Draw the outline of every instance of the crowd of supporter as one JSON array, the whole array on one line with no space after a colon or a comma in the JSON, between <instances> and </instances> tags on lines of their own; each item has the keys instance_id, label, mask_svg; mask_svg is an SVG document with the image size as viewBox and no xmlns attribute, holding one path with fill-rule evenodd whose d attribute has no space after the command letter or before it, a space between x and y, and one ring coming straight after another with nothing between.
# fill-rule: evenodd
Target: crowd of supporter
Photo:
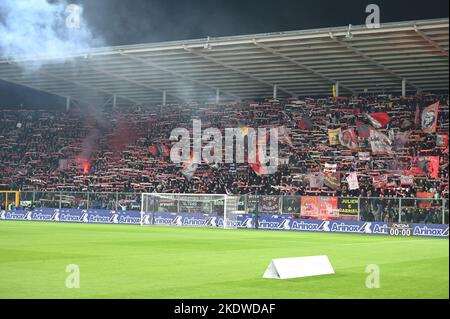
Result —
<instances>
[{"instance_id":1,"label":"crowd of supporter","mask_svg":"<svg viewBox=\"0 0 450 319\"><path fill-rule=\"evenodd\" d=\"M256 102L240 102L218 105L183 104L160 107L135 107L96 110L80 107L66 111L2 109L0 113L0 189L49 191L132 192L197 193L335 196L368 197L415 197L425 194L434 198L448 197L448 96L427 95L402 98L379 96L360 98L333 98ZM259 176L249 164L201 163L191 178L182 174L183 166L172 162L168 154L174 142L171 138L173 128L186 128L192 130L192 119L200 119L204 129L210 127L218 128L223 132L225 128L287 127L291 143L281 143L279 151L280 164L275 174ZM358 139L359 149L350 149L343 145L330 145L328 131L337 128L344 130L354 127ZM363 137L364 127L389 135L392 151L384 154L373 154L367 137ZM417 120L417 114L436 101L440 101L436 132L424 132ZM340 177L335 188L325 185L315 186L311 185L311 176L324 171L327 164L333 166ZM425 169L418 169L418 157L439 156L439 173L432 178ZM389 122L381 128L375 128L365 115L381 111L389 116ZM346 179L351 172L356 172L359 186L351 191ZM412 176L408 183L403 183L402 176Z\"/></svg>"}]
</instances>

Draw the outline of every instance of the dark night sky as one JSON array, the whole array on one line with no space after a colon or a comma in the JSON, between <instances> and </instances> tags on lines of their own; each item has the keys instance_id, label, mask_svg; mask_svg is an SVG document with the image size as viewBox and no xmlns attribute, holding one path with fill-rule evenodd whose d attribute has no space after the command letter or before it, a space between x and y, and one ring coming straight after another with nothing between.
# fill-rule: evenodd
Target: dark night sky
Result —
<instances>
[{"instance_id":1,"label":"dark night sky","mask_svg":"<svg viewBox=\"0 0 450 319\"><path fill-rule=\"evenodd\" d=\"M371 3L379 4L381 11L381 22L389 22L448 17L449 0L365 0L314 0L310 1L298 0L277 0L273 1L255 0L95 0L69 0L68 2L83 4L85 17L95 33L100 35L108 45L119 45L176 40L245 34L308 29L315 28L364 24L366 15L365 6ZM59 99L51 99L48 95L35 92L12 85L0 81L0 105L17 105L21 104L39 106L62 103Z\"/></svg>"}]
</instances>

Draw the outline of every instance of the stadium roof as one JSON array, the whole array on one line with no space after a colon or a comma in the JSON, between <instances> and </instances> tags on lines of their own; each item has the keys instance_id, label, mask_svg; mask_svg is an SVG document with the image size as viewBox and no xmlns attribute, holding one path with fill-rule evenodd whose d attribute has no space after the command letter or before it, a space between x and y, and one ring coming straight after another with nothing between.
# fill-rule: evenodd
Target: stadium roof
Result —
<instances>
[{"instance_id":1,"label":"stadium roof","mask_svg":"<svg viewBox=\"0 0 450 319\"><path fill-rule=\"evenodd\" d=\"M168 102L215 100L218 89L221 101L254 99L272 97L273 87L277 87L278 97L331 95L332 83L339 82L341 95L367 92L376 93L401 93L403 79L408 92L425 91L448 91L449 79L449 20L447 18L383 24L380 29L370 29L365 26L353 26L349 37L348 27L343 27L193 40L100 48L59 57L30 57L19 60L0 59L0 79L80 101L87 101L94 97L111 100L114 95L117 104L161 104L164 91ZM31 71L23 71L22 63L43 64Z\"/></svg>"}]
</instances>

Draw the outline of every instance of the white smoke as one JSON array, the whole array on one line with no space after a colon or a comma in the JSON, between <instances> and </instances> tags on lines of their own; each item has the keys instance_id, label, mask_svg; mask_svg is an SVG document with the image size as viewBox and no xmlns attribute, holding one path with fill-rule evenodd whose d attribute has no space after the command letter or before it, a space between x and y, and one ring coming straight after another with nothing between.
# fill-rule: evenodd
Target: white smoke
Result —
<instances>
[{"instance_id":1,"label":"white smoke","mask_svg":"<svg viewBox=\"0 0 450 319\"><path fill-rule=\"evenodd\" d=\"M68 4L65 0L0 0L0 58L6 58L19 61L28 57L47 57L64 59L68 54L84 51L92 47L102 45L103 41L99 38L94 36L88 24L83 18L83 10L81 6Z\"/></svg>"}]
</instances>

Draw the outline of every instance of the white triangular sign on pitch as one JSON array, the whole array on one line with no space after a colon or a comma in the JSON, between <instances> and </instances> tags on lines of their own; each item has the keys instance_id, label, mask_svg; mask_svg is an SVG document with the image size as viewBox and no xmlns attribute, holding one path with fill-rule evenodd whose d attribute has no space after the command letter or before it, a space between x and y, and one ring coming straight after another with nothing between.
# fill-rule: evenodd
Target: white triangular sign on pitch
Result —
<instances>
[{"instance_id":1,"label":"white triangular sign on pitch","mask_svg":"<svg viewBox=\"0 0 450 319\"><path fill-rule=\"evenodd\" d=\"M327 256L313 256L309 257L299 257L293 258L273 259L270 263L263 276L263 278L272 279L287 279L305 277L323 275L335 273L333 268Z\"/></svg>"},{"instance_id":2,"label":"white triangular sign on pitch","mask_svg":"<svg viewBox=\"0 0 450 319\"><path fill-rule=\"evenodd\" d=\"M263 278L280 279L280 277L273 262L274 261L271 261L265 272L263 276Z\"/></svg>"}]
</instances>

